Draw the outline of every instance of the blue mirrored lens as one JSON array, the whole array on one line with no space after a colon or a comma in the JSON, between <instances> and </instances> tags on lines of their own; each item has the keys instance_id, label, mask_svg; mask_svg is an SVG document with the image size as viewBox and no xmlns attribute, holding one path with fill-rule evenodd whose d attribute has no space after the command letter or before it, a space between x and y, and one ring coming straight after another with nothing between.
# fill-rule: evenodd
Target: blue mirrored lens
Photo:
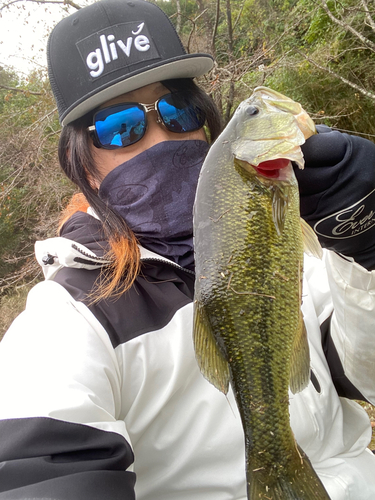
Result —
<instances>
[{"instance_id":1,"label":"blue mirrored lens","mask_svg":"<svg viewBox=\"0 0 375 500\"><path fill-rule=\"evenodd\" d=\"M181 94L176 93L174 94L170 94L162 98L157 105L159 113L164 123L168 130L179 133L195 131L199 129L204 125L205 117L203 111L189 103L187 97Z\"/></svg>"},{"instance_id":2,"label":"blue mirrored lens","mask_svg":"<svg viewBox=\"0 0 375 500\"><path fill-rule=\"evenodd\" d=\"M101 145L106 148L110 148L124 147L133 144L141 139L145 133L146 125L145 113L142 107L135 104L127 104L123 105L111 106L95 113L94 122L98 139Z\"/></svg>"}]
</instances>

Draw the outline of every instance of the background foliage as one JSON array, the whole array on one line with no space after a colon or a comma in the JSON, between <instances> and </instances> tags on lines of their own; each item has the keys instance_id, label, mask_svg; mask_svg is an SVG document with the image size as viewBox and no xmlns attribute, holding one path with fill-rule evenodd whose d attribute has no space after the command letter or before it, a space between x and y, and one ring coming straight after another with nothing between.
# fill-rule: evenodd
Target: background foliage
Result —
<instances>
[{"instance_id":1,"label":"background foliage","mask_svg":"<svg viewBox=\"0 0 375 500\"><path fill-rule=\"evenodd\" d=\"M375 100L375 8L373 0L189 0L154 0L168 15L182 38L188 52L198 51L211 53L217 62L210 74L201 78L200 83L216 102L227 122L239 102L250 95L254 86L267 85L299 101L317 122L362 135L373 141L375 134L374 108ZM34 71L26 78L7 67L0 68L0 334L24 305L25 291L42 276L32 254L34 240L54 236L59 213L75 190L60 172L57 160L57 143L60 128L45 69ZM0 0L0 16L17 8L27 9L30 0L11 1ZM84 0L79 5L70 0L40 0L41 14L47 3L63 3L67 10L78 9L91 0Z\"/></svg>"}]
</instances>

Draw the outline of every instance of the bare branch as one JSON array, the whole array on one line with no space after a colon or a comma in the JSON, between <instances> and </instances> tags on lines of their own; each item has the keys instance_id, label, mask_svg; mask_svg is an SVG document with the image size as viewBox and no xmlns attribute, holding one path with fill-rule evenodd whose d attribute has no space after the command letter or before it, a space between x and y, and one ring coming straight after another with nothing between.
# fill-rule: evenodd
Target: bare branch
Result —
<instances>
[{"instance_id":1,"label":"bare branch","mask_svg":"<svg viewBox=\"0 0 375 500\"><path fill-rule=\"evenodd\" d=\"M233 59L233 37L232 20L231 7L230 0L226 0L226 9L227 17L228 37L228 46L229 60L232 61Z\"/></svg>"},{"instance_id":2,"label":"bare branch","mask_svg":"<svg viewBox=\"0 0 375 500\"><path fill-rule=\"evenodd\" d=\"M0 278L0 296L6 290L11 288L15 288L15 283L21 283L26 280L28 285L29 285L36 281L41 274L40 268L35 258L32 259L28 258L25 265L19 270L8 276L4 278ZM30 280L31 276L33 278ZM24 257L21 259L25 259Z\"/></svg>"},{"instance_id":3,"label":"bare branch","mask_svg":"<svg viewBox=\"0 0 375 500\"><path fill-rule=\"evenodd\" d=\"M356 46L350 47L340 51L340 52L333 56L331 56L330 55L329 60L336 61L343 57L344 55L348 53L352 53L358 51L360 52L367 49L368 48L360 45L358 46Z\"/></svg>"},{"instance_id":4,"label":"bare branch","mask_svg":"<svg viewBox=\"0 0 375 500\"><path fill-rule=\"evenodd\" d=\"M176 30L179 35L181 32L181 9L180 0L176 0L177 14Z\"/></svg>"},{"instance_id":5,"label":"bare branch","mask_svg":"<svg viewBox=\"0 0 375 500\"><path fill-rule=\"evenodd\" d=\"M320 0L321 3L323 8L331 20L345 30L349 31L362 41L366 46L375 51L375 43L370 40L359 32L349 24L341 20L334 16L328 7L326 0Z\"/></svg>"},{"instance_id":6,"label":"bare branch","mask_svg":"<svg viewBox=\"0 0 375 500\"><path fill-rule=\"evenodd\" d=\"M326 67L322 66L312 59L305 54L299 51L296 51L301 55L305 58L305 59L318 68L323 71L333 76L356 90L366 96L374 100L375 100L375 94L366 90L358 85L352 82L340 75L333 71L328 67Z\"/></svg>"},{"instance_id":7,"label":"bare branch","mask_svg":"<svg viewBox=\"0 0 375 500\"><path fill-rule=\"evenodd\" d=\"M203 15L203 16L207 31L207 34L211 34L213 33L213 29L211 20L209 15L208 8L205 7L202 1L203 0L197 0L197 4L198 4L201 15Z\"/></svg>"},{"instance_id":8,"label":"bare branch","mask_svg":"<svg viewBox=\"0 0 375 500\"><path fill-rule=\"evenodd\" d=\"M211 44L211 48L213 56L216 57L216 49L215 45L217 30L219 22L220 12L220 0L217 0L216 7L215 23L214 26L212 34Z\"/></svg>"},{"instance_id":9,"label":"bare branch","mask_svg":"<svg viewBox=\"0 0 375 500\"><path fill-rule=\"evenodd\" d=\"M37 92L26 90L28 89L15 88L3 85L0 84L0 88L11 91L20 92L25 94L38 95L42 95L45 93L43 92Z\"/></svg>"},{"instance_id":10,"label":"bare branch","mask_svg":"<svg viewBox=\"0 0 375 500\"><path fill-rule=\"evenodd\" d=\"M227 27L228 31L228 48L229 62L232 63L234 62L233 51L233 37L232 20L232 16L230 0L226 0ZM230 81L229 90L227 100L227 105L224 120L228 123L233 105L234 99L234 78L232 77Z\"/></svg>"},{"instance_id":11,"label":"bare branch","mask_svg":"<svg viewBox=\"0 0 375 500\"><path fill-rule=\"evenodd\" d=\"M36 3L41 4L39 5L52 4L68 5L78 10L82 8L72 0L12 0L0 6L0 12L4 9L9 7L14 4L21 2L25 2Z\"/></svg>"},{"instance_id":12,"label":"bare branch","mask_svg":"<svg viewBox=\"0 0 375 500\"><path fill-rule=\"evenodd\" d=\"M356 135L371 137L375 137L375 135L373 134L363 133L356 131L349 130L338 128L333 126L332 129Z\"/></svg>"},{"instance_id":13,"label":"bare branch","mask_svg":"<svg viewBox=\"0 0 375 500\"><path fill-rule=\"evenodd\" d=\"M189 35L187 46L187 52L190 53L190 45L191 39L196 27L196 22L200 17L206 13L207 9L204 10L204 11L200 13L197 17L193 19L187 18L193 25L192 29ZM184 17L186 17L185 15Z\"/></svg>"},{"instance_id":14,"label":"bare branch","mask_svg":"<svg viewBox=\"0 0 375 500\"><path fill-rule=\"evenodd\" d=\"M244 0L241 6L239 13L235 22L233 26L233 32L234 32L241 17L242 13L245 3L246 0Z\"/></svg>"},{"instance_id":15,"label":"bare branch","mask_svg":"<svg viewBox=\"0 0 375 500\"><path fill-rule=\"evenodd\" d=\"M375 31L375 22L372 18L370 13L368 7L366 0L361 0L362 5L364 9L369 26Z\"/></svg>"}]
</instances>

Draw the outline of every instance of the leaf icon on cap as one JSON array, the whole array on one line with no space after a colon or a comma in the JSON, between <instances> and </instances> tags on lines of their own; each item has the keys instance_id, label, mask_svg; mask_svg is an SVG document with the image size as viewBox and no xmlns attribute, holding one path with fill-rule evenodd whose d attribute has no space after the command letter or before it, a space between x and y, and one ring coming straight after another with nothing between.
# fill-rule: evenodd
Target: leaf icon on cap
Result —
<instances>
[{"instance_id":1,"label":"leaf icon on cap","mask_svg":"<svg viewBox=\"0 0 375 500\"><path fill-rule=\"evenodd\" d=\"M134 35L138 35L142 30L144 26L144 23L141 23L138 27L138 31L134 32L133 30L132 33Z\"/></svg>"}]
</instances>

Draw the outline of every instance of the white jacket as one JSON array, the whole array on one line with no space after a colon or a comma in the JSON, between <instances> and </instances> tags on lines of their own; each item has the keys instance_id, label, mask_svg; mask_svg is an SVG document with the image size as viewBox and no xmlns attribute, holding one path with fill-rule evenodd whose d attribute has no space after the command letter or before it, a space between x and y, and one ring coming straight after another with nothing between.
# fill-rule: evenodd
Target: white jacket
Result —
<instances>
[{"instance_id":1,"label":"white jacket","mask_svg":"<svg viewBox=\"0 0 375 500\"><path fill-rule=\"evenodd\" d=\"M192 345L192 275L165 259L142 249L144 272L126 299L92 306L84 294L85 280L93 281L104 259L92 250L65 238L55 238L37 244L38 258L45 268L47 279L33 288L28 297L26 310L16 319L0 345L0 499L113 500L166 500L246 500L243 430L232 392L226 397L212 386L199 372ZM311 365L315 378L306 389L290 398L291 425L299 444L309 457L332 500L373 500L375 496L375 457L367 448L371 438L371 428L366 412L356 403L337 395L322 347L322 331L331 324L330 333L349 385L375 403L375 274L330 252L326 252L324 262L306 256L302 307L310 343Z\"/></svg>"}]
</instances>

